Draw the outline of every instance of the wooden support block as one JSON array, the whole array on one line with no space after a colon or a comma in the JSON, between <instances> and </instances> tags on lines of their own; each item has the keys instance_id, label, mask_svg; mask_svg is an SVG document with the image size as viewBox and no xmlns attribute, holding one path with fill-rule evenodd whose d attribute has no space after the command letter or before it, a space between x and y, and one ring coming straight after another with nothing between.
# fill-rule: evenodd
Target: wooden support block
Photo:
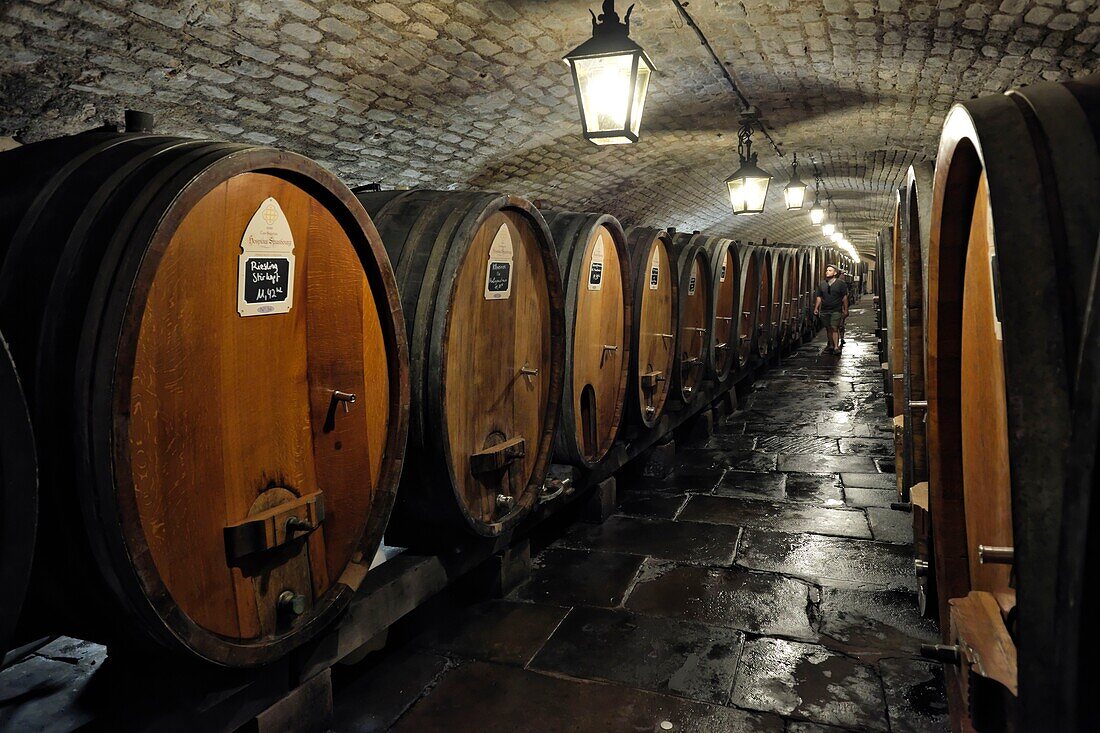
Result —
<instances>
[{"instance_id":1,"label":"wooden support block","mask_svg":"<svg viewBox=\"0 0 1100 733\"><path fill-rule=\"evenodd\" d=\"M1002 606L993 594L974 590L964 598L950 599L951 634L958 650L958 682L961 699L968 701L968 716L975 730L1003 730L1014 721L1015 702L1018 695L1016 647L1005 626L1002 614Z\"/></svg>"},{"instance_id":2,"label":"wooden support block","mask_svg":"<svg viewBox=\"0 0 1100 733\"><path fill-rule=\"evenodd\" d=\"M504 547L492 555L471 573L469 578L463 582L464 592L468 592L473 599L490 598L502 598L528 579L530 575L531 567L530 542L525 538L515 544Z\"/></svg>"},{"instance_id":3,"label":"wooden support block","mask_svg":"<svg viewBox=\"0 0 1100 733\"><path fill-rule=\"evenodd\" d=\"M675 458L676 444L670 434L666 442L653 445L642 457L643 475L649 477L662 477L667 474Z\"/></svg>"},{"instance_id":4,"label":"wooden support block","mask_svg":"<svg viewBox=\"0 0 1100 733\"><path fill-rule=\"evenodd\" d=\"M254 733L325 733L330 727L333 710L331 672L327 669L288 693L288 695L258 715L251 724L244 726L243 730Z\"/></svg>"},{"instance_id":5,"label":"wooden support block","mask_svg":"<svg viewBox=\"0 0 1100 733\"><path fill-rule=\"evenodd\" d=\"M699 444L705 443L714 433L714 411L710 409L705 409L685 421L678 432L678 436L688 443Z\"/></svg>"},{"instance_id":6,"label":"wooden support block","mask_svg":"<svg viewBox=\"0 0 1100 733\"><path fill-rule=\"evenodd\" d=\"M582 521L595 524L602 524L615 510L617 506L617 487L616 480L613 476L606 479L595 486L587 500L582 515Z\"/></svg>"}]
</instances>

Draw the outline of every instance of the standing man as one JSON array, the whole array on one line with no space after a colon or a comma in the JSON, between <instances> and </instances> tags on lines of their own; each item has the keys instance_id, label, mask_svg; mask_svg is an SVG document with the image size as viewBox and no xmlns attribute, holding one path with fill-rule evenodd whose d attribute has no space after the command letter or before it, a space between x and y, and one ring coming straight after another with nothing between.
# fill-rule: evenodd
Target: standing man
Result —
<instances>
[{"instance_id":1,"label":"standing man","mask_svg":"<svg viewBox=\"0 0 1100 733\"><path fill-rule=\"evenodd\" d=\"M838 268L830 264L825 271L825 279L819 283L815 293L814 314L822 316L827 332L829 343L825 350L826 353L839 354L839 332L844 320L848 315L848 285L842 278L838 277Z\"/></svg>"}]
</instances>

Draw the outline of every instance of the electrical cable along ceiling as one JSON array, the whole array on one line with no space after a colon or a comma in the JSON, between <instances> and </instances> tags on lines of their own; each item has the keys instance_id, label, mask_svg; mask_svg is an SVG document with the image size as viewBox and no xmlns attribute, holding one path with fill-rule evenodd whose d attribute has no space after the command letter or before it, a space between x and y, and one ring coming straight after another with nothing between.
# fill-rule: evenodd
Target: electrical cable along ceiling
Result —
<instances>
[{"instance_id":1,"label":"electrical cable along ceiling","mask_svg":"<svg viewBox=\"0 0 1100 733\"><path fill-rule=\"evenodd\" d=\"M816 171L850 241L865 253L888 218L896 188L911 162L934 158L942 120L953 102L1043 80L1066 80L1095 70L1100 52L1100 11L1092 1L1049 5L1019 0L989 2L642 0L631 14L630 34L655 65L638 143L596 147L583 138L571 74L562 57L591 36L596 0L339 0L231 0L38 2L15 0L0 10L0 133L31 141L117 119L125 106L153 112L159 131L273 145L299 151L326 164L351 184L379 181L384 185L501 189L545 200L560 208L610 211L627 223L670 226L750 240L824 244L820 229L810 223L808 207L788 213L782 197L795 152L805 181ZM773 175L764 214L734 217L723 181L737 166L737 130L747 103L760 112L754 143L760 167Z\"/></svg>"}]
</instances>

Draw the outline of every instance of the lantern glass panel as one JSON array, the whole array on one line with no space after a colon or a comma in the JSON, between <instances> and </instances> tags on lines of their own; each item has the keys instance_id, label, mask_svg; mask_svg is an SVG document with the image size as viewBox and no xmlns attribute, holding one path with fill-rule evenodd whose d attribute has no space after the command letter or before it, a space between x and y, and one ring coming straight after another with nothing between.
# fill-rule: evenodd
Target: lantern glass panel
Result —
<instances>
[{"instance_id":1,"label":"lantern glass panel","mask_svg":"<svg viewBox=\"0 0 1100 733\"><path fill-rule=\"evenodd\" d=\"M771 177L763 177L747 176L734 178L727 182L730 194L731 203L735 214L752 214L759 213L764 209L766 197Z\"/></svg>"},{"instance_id":2,"label":"lantern glass panel","mask_svg":"<svg viewBox=\"0 0 1100 733\"><path fill-rule=\"evenodd\" d=\"M806 187L804 184L793 182L784 188L784 194L786 206L788 210L797 210L802 208L805 199Z\"/></svg>"},{"instance_id":3,"label":"lantern glass panel","mask_svg":"<svg viewBox=\"0 0 1100 733\"><path fill-rule=\"evenodd\" d=\"M572 59L586 130L590 140L599 145L632 143L636 141L640 127L651 70L644 56L633 51L620 54ZM637 74L633 73L637 62Z\"/></svg>"},{"instance_id":4,"label":"lantern glass panel","mask_svg":"<svg viewBox=\"0 0 1100 733\"><path fill-rule=\"evenodd\" d=\"M824 222L825 214L825 210L817 204L810 211L810 216L812 224L816 225L820 225Z\"/></svg>"},{"instance_id":5,"label":"lantern glass panel","mask_svg":"<svg viewBox=\"0 0 1100 733\"><path fill-rule=\"evenodd\" d=\"M832 237L836 231L836 225L832 223L827 223L822 226L822 233L827 237Z\"/></svg>"}]
</instances>

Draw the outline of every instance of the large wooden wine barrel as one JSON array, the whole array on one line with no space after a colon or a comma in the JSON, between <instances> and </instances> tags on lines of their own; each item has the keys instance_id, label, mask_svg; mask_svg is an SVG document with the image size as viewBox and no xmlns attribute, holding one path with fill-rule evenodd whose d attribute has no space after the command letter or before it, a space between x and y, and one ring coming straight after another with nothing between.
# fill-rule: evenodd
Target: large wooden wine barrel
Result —
<instances>
[{"instance_id":1,"label":"large wooden wine barrel","mask_svg":"<svg viewBox=\"0 0 1100 733\"><path fill-rule=\"evenodd\" d=\"M813 335L811 319L813 306L812 297L815 281L813 275L813 253L810 249L800 248L797 255L799 266L799 282L797 311L798 329L801 341L808 341Z\"/></svg>"},{"instance_id":2,"label":"large wooden wine barrel","mask_svg":"<svg viewBox=\"0 0 1100 733\"><path fill-rule=\"evenodd\" d=\"M227 666L259 665L281 656L337 618L355 592L382 538L400 471L407 426L408 380L404 333L393 275L373 224L349 190L320 166L298 155L263 148L145 135L91 133L23 147L0 155L4 218L0 223L0 320L25 383L40 456L40 537L27 619L50 630L137 648L165 648Z\"/></svg>"},{"instance_id":3,"label":"large wooden wine barrel","mask_svg":"<svg viewBox=\"0 0 1100 733\"><path fill-rule=\"evenodd\" d=\"M928 481L928 461L925 424L927 412L927 396L925 390L925 296L932 193L933 167L931 163L919 163L909 168L905 187L905 198L902 205L904 239L903 246L904 252L902 273L904 306L903 311L903 446L907 459L896 466L911 501L919 583L918 604L923 615L930 615L936 608L934 574L934 560L931 550L931 517L926 500L927 490L923 489L914 495L913 488Z\"/></svg>"},{"instance_id":4,"label":"large wooden wine barrel","mask_svg":"<svg viewBox=\"0 0 1100 733\"><path fill-rule=\"evenodd\" d=\"M894 417L893 406L893 382L890 361L890 322L893 300L893 274L891 270L893 233L892 227L887 227L880 231L877 238L876 257L878 267L880 271L879 286L878 320L879 324L879 351L883 382L884 397L888 416Z\"/></svg>"},{"instance_id":5,"label":"large wooden wine barrel","mask_svg":"<svg viewBox=\"0 0 1100 733\"><path fill-rule=\"evenodd\" d=\"M1095 124L1100 117L1097 78L1084 82L1042 85L955 106L946 119L936 164L929 261L926 389L929 401L928 445L933 526L942 622L952 614L945 602L974 590L1015 597L1020 730L1079 729L1050 719L1064 708L1052 704L1075 680L1062 678L1083 639L1096 634L1091 627L1070 627L1068 619L1081 609L1081 595L1058 598L1058 579L1075 570L1059 566L1064 522L1082 513L1079 478L1070 472L1072 417L1079 385L1072 381L1081 360L1082 318L1087 308L1100 223L1100 161ZM1075 507L1067 518L1063 506Z\"/></svg>"},{"instance_id":6,"label":"large wooden wine barrel","mask_svg":"<svg viewBox=\"0 0 1100 733\"><path fill-rule=\"evenodd\" d=\"M760 259L759 273L761 282L758 322L758 352L762 359L768 361L776 350L777 333L775 307L774 302L776 287L774 274L778 265L777 257L773 248L758 245L757 249Z\"/></svg>"},{"instance_id":7,"label":"large wooden wine barrel","mask_svg":"<svg viewBox=\"0 0 1100 733\"><path fill-rule=\"evenodd\" d=\"M653 428L662 414L671 389L677 353L679 322L678 291L679 287L677 266L672 251L672 239L666 231L647 227L637 227L627 230L627 242L634 281L634 309L632 345L631 374L628 390L628 408L631 421L644 428Z\"/></svg>"},{"instance_id":8,"label":"large wooden wine barrel","mask_svg":"<svg viewBox=\"0 0 1100 733\"><path fill-rule=\"evenodd\" d=\"M496 537L513 528L537 504L550 463L563 395L565 338L562 284L552 239L541 213L524 198L491 193L416 191L356 192L378 227L395 270L408 329L412 383L412 404L408 460L387 537L387 543L420 548L437 548L470 536Z\"/></svg>"},{"instance_id":9,"label":"large wooden wine barrel","mask_svg":"<svg viewBox=\"0 0 1100 733\"><path fill-rule=\"evenodd\" d=\"M799 309L800 270L797 250L787 248L782 253L783 258L782 289L780 299L780 317L781 339L783 347L787 349L793 348L798 341L800 328Z\"/></svg>"},{"instance_id":10,"label":"large wooden wine barrel","mask_svg":"<svg viewBox=\"0 0 1100 733\"><path fill-rule=\"evenodd\" d=\"M617 437L622 419L629 375L633 306L633 281L624 231L618 221L610 215L569 213L543 210L558 253L558 261L564 289L565 325L565 387L554 453L557 461L591 469L606 455Z\"/></svg>"},{"instance_id":11,"label":"large wooden wine barrel","mask_svg":"<svg viewBox=\"0 0 1100 733\"><path fill-rule=\"evenodd\" d=\"M30 577L37 523L37 479L32 429L21 386L5 341L0 336L0 403L3 407L3 417L0 421L0 581L4 590L0 597L0 662L9 647L19 616Z\"/></svg>"},{"instance_id":12,"label":"large wooden wine barrel","mask_svg":"<svg viewBox=\"0 0 1100 733\"><path fill-rule=\"evenodd\" d=\"M738 332L739 346L739 361L747 366L760 357L758 349L759 345L761 292L762 280L761 269L761 256L755 247L738 243L736 247L740 270L740 307Z\"/></svg>"},{"instance_id":13,"label":"large wooden wine barrel","mask_svg":"<svg viewBox=\"0 0 1100 733\"><path fill-rule=\"evenodd\" d=\"M713 303L713 346L709 353L708 372L713 376L720 387L730 382L744 362L741 357L739 330L741 315L741 267L738 258L738 249L732 240L718 237L708 237L704 244L709 256L712 281Z\"/></svg>"},{"instance_id":14,"label":"large wooden wine barrel","mask_svg":"<svg viewBox=\"0 0 1100 733\"><path fill-rule=\"evenodd\" d=\"M678 318L677 357L673 372L672 394L686 405L693 404L699 388L707 373L707 365L713 346L714 307L712 274L709 255L705 246L706 237L696 234L678 234L673 237L672 250L678 272Z\"/></svg>"}]
</instances>

